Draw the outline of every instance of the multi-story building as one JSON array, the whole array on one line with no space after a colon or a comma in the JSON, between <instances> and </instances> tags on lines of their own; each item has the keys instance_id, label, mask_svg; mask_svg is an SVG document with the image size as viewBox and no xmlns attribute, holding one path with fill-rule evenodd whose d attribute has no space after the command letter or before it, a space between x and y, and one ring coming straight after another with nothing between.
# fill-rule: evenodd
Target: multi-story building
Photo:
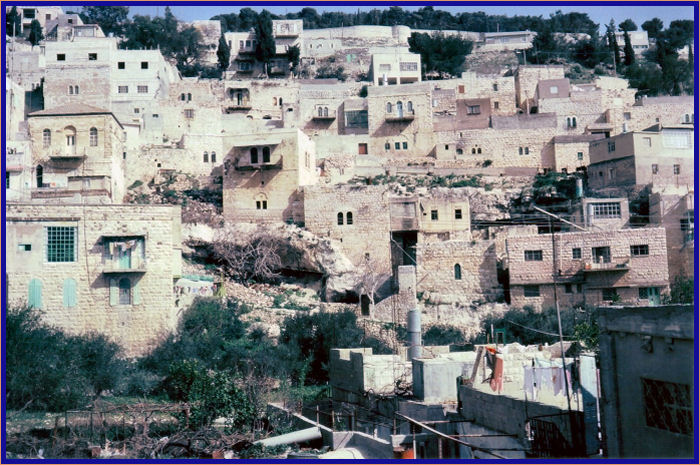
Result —
<instances>
[{"instance_id":1,"label":"multi-story building","mask_svg":"<svg viewBox=\"0 0 700 465\"><path fill-rule=\"evenodd\" d=\"M276 129L254 134L246 138L237 136L231 138L231 148L224 162L223 187L223 207L225 221L263 222L303 221L303 207L299 191L299 187L316 184L317 180L315 143L299 129L291 129Z\"/></svg>"},{"instance_id":2,"label":"multi-story building","mask_svg":"<svg viewBox=\"0 0 700 465\"><path fill-rule=\"evenodd\" d=\"M43 202L53 202L88 201L95 203L121 203L124 193L123 127L111 111L87 105L75 103L31 113L28 118L32 150L32 167L33 177L31 199Z\"/></svg>"},{"instance_id":3,"label":"multi-story building","mask_svg":"<svg viewBox=\"0 0 700 465\"><path fill-rule=\"evenodd\" d=\"M37 20L45 31L46 23L58 17L58 16L64 12L60 6L17 6L17 11L20 16L21 29L15 33L20 34L28 34L33 20ZM6 14L10 12L13 7L11 6L6 6Z\"/></svg>"},{"instance_id":4,"label":"multi-story building","mask_svg":"<svg viewBox=\"0 0 700 465\"><path fill-rule=\"evenodd\" d=\"M678 277L692 278L695 272L694 263L694 194L693 189L689 192L666 190L668 191L652 191L649 198L649 219L651 224L659 225L666 229L668 265L671 283Z\"/></svg>"},{"instance_id":5,"label":"multi-story building","mask_svg":"<svg viewBox=\"0 0 700 465\"><path fill-rule=\"evenodd\" d=\"M635 55L640 56L649 49L649 40L647 31L642 30L638 31L633 31L627 32ZM624 54L625 41L624 38L624 31L616 31L615 34L616 41L622 52Z\"/></svg>"},{"instance_id":6,"label":"multi-story building","mask_svg":"<svg viewBox=\"0 0 700 465\"><path fill-rule=\"evenodd\" d=\"M591 142L589 153L591 163L588 170L589 186L594 189L609 187L644 185L652 184L656 187L682 187L691 188L694 184L694 129L692 125L665 126L655 125L643 131L627 133Z\"/></svg>"},{"instance_id":7,"label":"multi-story building","mask_svg":"<svg viewBox=\"0 0 700 465\"><path fill-rule=\"evenodd\" d=\"M146 352L160 341L160 336L175 329L177 321L173 282L181 273L180 208L172 206L75 204L71 205L46 205L9 203L7 207L6 237L7 271L5 282L9 304L15 305L25 304L42 310L42 317L48 323L71 333L100 332L124 347L126 356L137 356Z\"/></svg>"},{"instance_id":8,"label":"multi-story building","mask_svg":"<svg viewBox=\"0 0 700 465\"><path fill-rule=\"evenodd\" d=\"M402 48L396 48L379 53L373 53L370 72L374 86L405 84L420 82L422 69L420 55L412 53Z\"/></svg>"},{"instance_id":9,"label":"multi-story building","mask_svg":"<svg viewBox=\"0 0 700 465\"><path fill-rule=\"evenodd\" d=\"M511 301L514 306L529 306L540 309L554 306L555 284L559 304L566 307L618 302L647 305L658 305L662 294L667 291L669 283L666 237L666 229L655 227L613 230L594 230L554 234L554 240L550 234L508 237L506 241Z\"/></svg>"}]
</instances>

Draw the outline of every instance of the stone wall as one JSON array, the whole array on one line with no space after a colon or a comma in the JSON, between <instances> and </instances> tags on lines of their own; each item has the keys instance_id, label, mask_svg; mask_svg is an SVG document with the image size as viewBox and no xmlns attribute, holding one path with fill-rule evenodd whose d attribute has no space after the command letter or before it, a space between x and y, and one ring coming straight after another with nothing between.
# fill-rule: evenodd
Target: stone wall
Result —
<instances>
[{"instance_id":1,"label":"stone wall","mask_svg":"<svg viewBox=\"0 0 700 465\"><path fill-rule=\"evenodd\" d=\"M692 234L694 228L693 224L694 218L694 202L693 193L685 194L675 192L653 192L649 199L649 205L650 223L663 226L666 230L669 277L672 283L677 276L694 277L694 238Z\"/></svg>"},{"instance_id":2,"label":"stone wall","mask_svg":"<svg viewBox=\"0 0 700 465\"><path fill-rule=\"evenodd\" d=\"M180 272L180 208L171 206L135 205L74 205L52 206L21 204L9 204L7 208L8 300L12 305L28 301L28 291L31 279L40 282L41 305L44 321L72 333L101 332L124 347L124 355L131 357L143 354L156 345L164 335L175 328L177 320L173 291L173 280ZM144 260L141 267L123 272L111 267L105 240L110 237L134 239L141 238L145 243ZM74 260L65 262L48 262L45 226L71 226L77 228ZM120 305L110 294L114 292L115 283L125 279L130 283L130 304ZM69 279L75 280L75 301L65 297ZM28 244L31 250L19 245Z\"/></svg>"},{"instance_id":3,"label":"stone wall","mask_svg":"<svg viewBox=\"0 0 700 465\"><path fill-rule=\"evenodd\" d=\"M564 78L564 67L557 65L530 65L526 66L519 66L515 74L515 79L514 90L515 88L516 105L523 110L529 113L529 108L533 106L537 84L540 80L547 79L560 79Z\"/></svg>"}]
</instances>

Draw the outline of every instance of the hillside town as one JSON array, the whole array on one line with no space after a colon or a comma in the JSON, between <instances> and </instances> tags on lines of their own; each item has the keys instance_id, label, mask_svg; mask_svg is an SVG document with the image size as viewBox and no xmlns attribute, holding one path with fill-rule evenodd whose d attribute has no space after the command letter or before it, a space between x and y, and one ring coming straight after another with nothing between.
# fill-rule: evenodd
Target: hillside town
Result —
<instances>
[{"instance_id":1,"label":"hillside town","mask_svg":"<svg viewBox=\"0 0 700 465\"><path fill-rule=\"evenodd\" d=\"M520 31L502 15L496 28L460 26L436 27L437 6L415 10L410 24L400 6L347 14L340 26L311 8L284 15L239 6L209 20L180 21L163 5L158 17L132 15L126 6L6 6L4 159L6 375L4 459L55 458L523 459L528 458L697 458L695 422L694 222L695 160L694 29L692 21L603 24L601 31L584 13L557 13Z\"/></svg>"}]
</instances>

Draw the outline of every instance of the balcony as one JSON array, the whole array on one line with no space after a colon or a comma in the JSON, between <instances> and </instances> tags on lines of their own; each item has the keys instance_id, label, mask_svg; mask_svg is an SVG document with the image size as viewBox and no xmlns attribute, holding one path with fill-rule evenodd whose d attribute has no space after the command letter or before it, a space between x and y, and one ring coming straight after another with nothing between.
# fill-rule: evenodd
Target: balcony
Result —
<instances>
[{"instance_id":1,"label":"balcony","mask_svg":"<svg viewBox=\"0 0 700 465\"><path fill-rule=\"evenodd\" d=\"M49 158L56 160L71 160L73 161L83 159L87 157L85 150L82 151L82 153L76 150L65 149L63 150L55 150L48 154Z\"/></svg>"},{"instance_id":2,"label":"balcony","mask_svg":"<svg viewBox=\"0 0 700 465\"><path fill-rule=\"evenodd\" d=\"M415 231L419 230L418 219L414 216L394 216L392 215L390 219L390 226L392 231Z\"/></svg>"},{"instance_id":3,"label":"balcony","mask_svg":"<svg viewBox=\"0 0 700 465\"><path fill-rule=\"evenodd\" d=\"M103 235L104 249L102 272L104 274L131 273L145 273L147 269L144 251L145 238L145 234L137 234L129 235L122 233L118 233L113 235Z\"/></svg>"},{"instance_id":4,"label":"balcony","mask_svg":"<svg viewBox=\"0 0 700 465\"><path fill-rule=\"evenodd\" d=\"M24 162L23 160L24 156L24 152L16 152L12 153L6 153L6 172L22 172L24 169Z\"/></svg>"},{"instance_id":5,"label":"balcony","mask_svg":"<svg viewBox=\"0 0 700 465\"><path fill-rule=\"evenodd\" d=\"M328 109L327 107L316 107L313 114L312 118L313 120L328 121L336 119L336 110L332 109Z\"/></svg>"},{"instance_id":6,"label":"balcony","mask_svg":"<svg viewBox=\"0 0 700 465\"><path fill-rule=\"evenodd\" d=\"M268 74L271 75L282 75L286 74L288 68L282 67L284 66L271 66L269 69Z\"/></svg>"},{"instance_id":7,"label":"balcony","mask_svg":"<svg viewBox=\"0 0 700 465\"><path fill-rule=\"evenodd\" d=\"M413 121L415 116L415 110L405 110L398 112L386 113L385 118L387 122L402 122Z\"/></svg>"},{"instance_id":8,"label":"balcony","mask_svg":"<svg viewBox=\"0 0 700 465\"><path fill-rule=\"evenodd\" d=\"M584 273L609 272L624 272L629 271L630 267L629 263L630 261L630 257L625 257L613 258L606 262L606 261L600 258L596 261L585 262L583 265L583 269Z\"/></svg>"},{"instance_id":9,"label":"balcony","mask_svg":"<svg viewBox=\"0 0 700 465\"><path fill-rule=\"evenodd\" d=\"M239 171L269 170L276 169L282 169L282 156L278 155L272 154L269 162L250 163L250 159L248 155L246 155L241 158L237 159L234 165L234 168Z\"/></svg>"},{"instance_id":10,"label":"balcony","mask_svg":"<svg viewBox=\"0 0 700 465\"><path fill-rule=\"evenodd\" d=\"M138 264L131 264L127 266L123 266L119 263L115 261L110 261L105 263L102 269L102 274L119 274L128 273L132 274L139 273L147 273L146 263L142 262Z\"/></svg>"},{"instance_id":11,"label":"balcony","mask_svg":"<svg viewBox=\"0 0 700 465\"><path fill-rule=\"evenodd\" d=\"M252 109L252 104L248 102L243 102L241 103L229 103L226 107L226 113L229 113L237 111L247 111L251 109Z\"/></svg>"}]
</instances>

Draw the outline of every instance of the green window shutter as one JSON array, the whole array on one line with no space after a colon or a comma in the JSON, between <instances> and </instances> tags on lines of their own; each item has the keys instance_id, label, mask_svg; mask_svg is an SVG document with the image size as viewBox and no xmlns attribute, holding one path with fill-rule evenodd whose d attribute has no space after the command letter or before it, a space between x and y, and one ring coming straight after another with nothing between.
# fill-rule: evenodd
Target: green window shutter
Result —
<instances>
[{"instance_id":1,"label":"green window shutter","mask_svg":"<svg viewBox=\"0 0 700 465\"><path fill-rule=\"evenodd\" d=\"M110 306L116 306L118 303L118 298L119 292L118 283L116 279L112 278L109 281L110 292L109 294L110 302Z\"/></svg>"},{"instance_id":2,"label":"green window shutter","mask_svg":"<svg viewBox=\"0 0 700 465\"><path fill-rule=\"evenodd\" d=\"M135 280L135 281L132 288L132 305L139 305L141 304L141 300L140 291L139 281Z\"/></svg>"},{"instance_id":3,"label":"green window shutter","mask_svg":"<svg viewBox=\"0 0 700 465\"><path fill-rule=\"evenodd\" d=\"M77 293L76 291L77 285L75 280L71 278L64 279L63 290L63 307L75 307L77 304Z\"/></svg>"},{"instance_id":4,"label":"green window shutter","mask_svg":"<svg viewBox=\"0 0 700 465\"><path fill-rule=\"evenodd\" d=\"M40 309L42 308L42 282L38 279L32 279L29 284L29 288L28 303L29 307L32 307Z\"/></svg>"}]
</instances>

